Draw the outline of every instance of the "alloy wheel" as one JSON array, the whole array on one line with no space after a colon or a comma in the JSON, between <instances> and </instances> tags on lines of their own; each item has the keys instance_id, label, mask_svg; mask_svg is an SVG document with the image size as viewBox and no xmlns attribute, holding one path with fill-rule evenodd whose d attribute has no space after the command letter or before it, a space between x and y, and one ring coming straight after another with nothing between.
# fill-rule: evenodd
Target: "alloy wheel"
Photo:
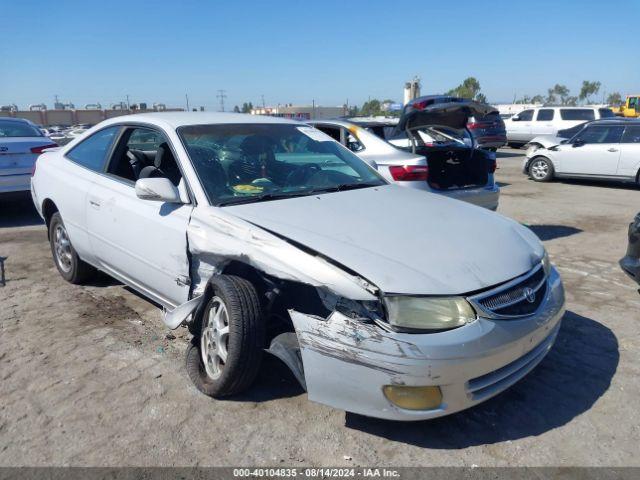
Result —
<instances>
[{"instance_id":1,"label":"alloy wheel","mask_svg":"<svg viewBox=\"0 0 640 480\"><path fill-rule=\"evenodd\" d=\"M216 296L211 301L207 317L206 325L202 332L201 339L201 354L203 363L207 374L210 378L215 379L219 378L222 373L225 364L227 360L228 352L229 320L227 307L221 298Z\"/></svg>"},{"instance_id":2,"label":"alloy wheel","mask_svg":"<svg viewBox=\"0 0 640 480\"><path fill-rule=\"evenodd\" d=\"M64 272L71 272L73 265L73 259L70 240L63 224L56 224L54 231L53 236L54 249L57 263Z\"/></svg>"}]
</instances>

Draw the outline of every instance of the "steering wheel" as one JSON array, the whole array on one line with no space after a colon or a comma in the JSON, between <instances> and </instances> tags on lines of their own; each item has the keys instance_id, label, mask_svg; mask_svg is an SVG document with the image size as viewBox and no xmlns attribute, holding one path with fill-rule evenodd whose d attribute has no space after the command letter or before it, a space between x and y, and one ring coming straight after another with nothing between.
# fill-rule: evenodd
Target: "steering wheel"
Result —
<instances>
[{"instance_id":1,"label":"steering wheel","mask_svg":"<svg viewBox=\"0 0 640 480\"><path fill-rule=\"evenodd\" d=\"M304 183L310 178L320 172L323 172L320 166L314 163L310 163L299 166L289 173L286 178L285 185L288 186L299 186Z\"/></svg>"}]
</instances>

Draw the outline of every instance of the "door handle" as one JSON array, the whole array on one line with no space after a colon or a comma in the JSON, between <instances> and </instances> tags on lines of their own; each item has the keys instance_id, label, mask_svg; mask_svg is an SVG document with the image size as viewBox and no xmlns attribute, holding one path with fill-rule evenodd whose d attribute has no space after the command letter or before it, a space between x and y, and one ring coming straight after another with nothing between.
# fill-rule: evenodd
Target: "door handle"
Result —
<instances>
[{"instance_id":1,"label":"door handle","mask_svg":"<svg viewBox=\"0 0 640 480\"><path fill-rule=\"evenodd\" d=\"M98 208L100 207L100 203L97 201L93 200L89 200L90 205L94 207L94 208Z\"/></svg>"},{"instance_id":2,"label":"door handle","mask_svg":"<svg viewBox=\"0 0 640 480\"><path fill-rule=\"evenodd\" d=\"M613 148L610 148L606 151L611 152L618 152L618 149L611 147Z\"/></svg>"}]
</instances>

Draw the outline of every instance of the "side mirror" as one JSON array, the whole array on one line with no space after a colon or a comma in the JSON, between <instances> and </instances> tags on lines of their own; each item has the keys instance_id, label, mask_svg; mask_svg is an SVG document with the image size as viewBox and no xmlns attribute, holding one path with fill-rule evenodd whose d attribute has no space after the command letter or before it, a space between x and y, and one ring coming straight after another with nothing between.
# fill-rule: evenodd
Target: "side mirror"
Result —
<instances>
[{"instance_id":1,"label":"side mirror","mask_svg":"<svg viewBox=\"0 0 640 480\"><path fill-rule=\"evenodd\" d=\"M584 145L585 144L584 140L578 138L572 142L572 146L575 148L576 147L580 147Z\"/></svg>"},{"instance_id":2,"label":"side mirror","mask_svg":"<svg viewBox=\"0 0 640 480\"><path fill-rule=\"evenodd\" d=\"M511 120L514 121L519 121L520 119L521 118L517 115L515 115L511 117Z\"/></svg>"},{"instance_id":3,"label":"side mirror","mask_svg":"<svg viewBox=\"0 0 640 480\"><path fill-rule=\"evenodd\" d=\"M173 185L167 178L144 178L136 181L135 186L136 195L139 199L158 201L169 203L184 203L181 198L178 188Z\"/></svg>"}]
</instances>

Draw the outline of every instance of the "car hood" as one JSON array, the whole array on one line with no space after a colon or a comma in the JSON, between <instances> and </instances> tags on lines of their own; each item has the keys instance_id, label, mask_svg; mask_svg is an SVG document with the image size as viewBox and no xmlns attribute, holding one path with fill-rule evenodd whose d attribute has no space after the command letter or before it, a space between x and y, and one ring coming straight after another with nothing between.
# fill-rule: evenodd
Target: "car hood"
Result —
<instances>
[{"instance_id":1,"label":"car hood","mask_svg":"<svg viewBox=\"0 0 640 480\"><path fill-rule=\"evenodd\" d=\"M309 249L357 274L387 293L438 295L470 293L501 283L527 272L541 259L544 250L539 240L530 230L503 216L469 204L441 196L392 185L378 187L225 207L226 211L304 248Z\"/></svg>"},{"instance_id":2,"label":"car hood","mask_svg":"<svg viewBox=\"0 0 640 480\"><path fill-rule=\"evenodd\" d=\"M495 107L485 104L463 99L452 97L432 98L422 97L411 102L404 107L401 117L396 128L396 132L404 130L419 128L432 125L447 126L456 129L462 129L466 127L469 117L481 117L489 113L496 111Z\"/></svg>"}]
</instances>

